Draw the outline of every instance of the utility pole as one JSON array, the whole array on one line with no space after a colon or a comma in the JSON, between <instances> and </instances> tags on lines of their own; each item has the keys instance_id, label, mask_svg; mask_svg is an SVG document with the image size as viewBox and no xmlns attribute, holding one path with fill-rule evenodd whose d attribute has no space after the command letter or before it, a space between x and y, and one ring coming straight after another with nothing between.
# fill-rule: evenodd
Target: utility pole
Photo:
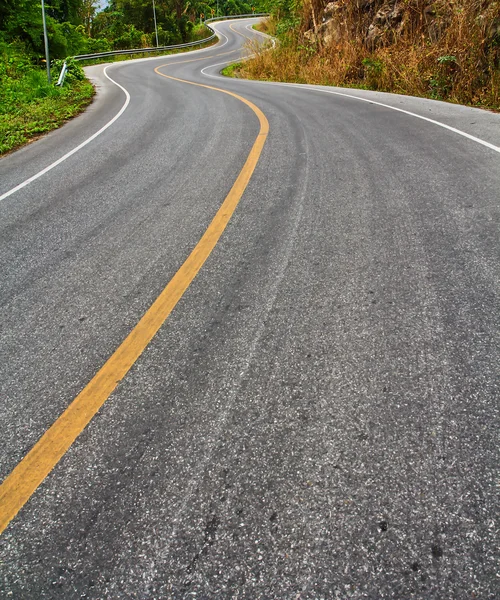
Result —
<instances>
[{"instance_id":1,"label":"utility pole","mask_svg":"<svg viewBox=\"0 0 500 600\"><path fill-rule=\"evenodd\" d=\"M155 28L156 44L157 49L159 46L158 37L157 22L156 17L155 0L153 0L153 6L154 24Z\"/></svg>"},{"instance_id":2,"label":"utility pole","mask_svg":"<svg viewBox=\"0 0 500 600\"><path fill-rule=\"evenodd\" d=\"M51 82L50 62L49 51L47 31L44 0L41 0L42 12L43 29L44 37L45 52L46 62L47 75L49 85Z\"/></svg>"}]
</instances>

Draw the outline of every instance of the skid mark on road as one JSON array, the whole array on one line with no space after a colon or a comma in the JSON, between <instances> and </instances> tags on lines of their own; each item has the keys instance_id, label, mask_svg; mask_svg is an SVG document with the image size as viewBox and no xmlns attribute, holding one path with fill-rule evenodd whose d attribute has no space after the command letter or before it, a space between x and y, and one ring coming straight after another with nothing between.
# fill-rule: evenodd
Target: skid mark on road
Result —
<instances>
[{"instance_id":1,"label":"skid mark on road","mask_svg":"<svg viewBox=\"0 0 500 600\"><path fill-rule=\"evenodd\" d=\"M158 70L175 62L156 67L155 72L162 77L211 90L231 96L247 105L258 118L260 128L246 161L230 191L200 240L186 260L142 318L114 353L88 384L0 485L0 534L8 525L67 451L96 414L137 360L168 317L212 252L231 218L248 184L257 164L269 132L269 123L262 111L247 99L227 90L180 79L163 74Z\"/></svg>"}]
</instances>

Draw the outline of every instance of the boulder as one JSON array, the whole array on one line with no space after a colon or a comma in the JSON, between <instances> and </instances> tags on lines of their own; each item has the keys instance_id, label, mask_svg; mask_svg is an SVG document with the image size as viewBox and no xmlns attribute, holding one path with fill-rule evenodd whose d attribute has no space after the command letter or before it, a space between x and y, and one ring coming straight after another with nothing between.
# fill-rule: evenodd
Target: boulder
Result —
<instances>
[{"instance_id":1,"label":"boulder","mask_svg":"<svg viewBox=\"0 0 500 600\"><path fill-rule=\"evenodd\" d=\"M368 29L366 40L366 45L371 49L384 44L387 40L387 33L392 32L397 34L401 33L404 26L404 19L403 21L404 9L402 3L397 0L387 0L378 11Z\"/></svg>"}]
</instances>

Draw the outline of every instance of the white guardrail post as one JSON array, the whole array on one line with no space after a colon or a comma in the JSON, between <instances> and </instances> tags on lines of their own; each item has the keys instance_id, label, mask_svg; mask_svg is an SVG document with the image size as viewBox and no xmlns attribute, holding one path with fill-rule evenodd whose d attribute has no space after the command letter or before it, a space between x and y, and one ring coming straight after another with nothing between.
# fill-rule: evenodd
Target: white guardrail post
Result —
<instances>
[{"instance_id":1,"label":"white guardrail post","mask_svg":"<svg viewBox=\"0 0 500 600\"><path fill-rule=\"evenodd\" d=\"M56 86L62 86L64 82L67 70L67 64L66 59L63 64L63 66L60 72L58 80L56 84Z\"/></svg>"},{"instance_id":2,"label":"white guardrail post","mask_svg":"<svg viewBox=\"0 0 500 600\"><path fill-rule=\"evenodd\" d=\"M258 13L254 14L232 15L216 17L205 20L204 23L211 32L212 30L212 35L206 38L192 42L181 44L159 47L121 50L75 56L71 57L74 61L90 60L99 58L103 58L120 55L147 53L154 52L193 47L208 43L217 37L214 30L208 23L225 20L242 18L263 17L268 16L268 13ZM60 73L56 86L63 86L67 70L67 59L66 59Z\"/></svg>"}]
</instances>

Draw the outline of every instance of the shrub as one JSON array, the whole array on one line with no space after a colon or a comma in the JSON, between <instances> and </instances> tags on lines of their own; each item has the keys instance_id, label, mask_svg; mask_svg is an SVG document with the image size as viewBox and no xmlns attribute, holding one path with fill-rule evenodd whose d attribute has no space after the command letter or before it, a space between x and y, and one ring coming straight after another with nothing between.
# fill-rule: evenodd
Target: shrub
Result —
<instances>
[{"instance_id":1,"label":"shrub","mask_svg":"<svg viewBox=\"0 0 500 600\"><path fill-rule=\"evenodd\" d=\"M389 25L377 16L378 11L390 5L383 0L372 0L368 2L355 2L351 0L336 0L333 11L327 0L316 0L291 8L293 0L279 0L287 10L277 11L276 31L280 42L273 51L257 51L257 56L242 66L241 75L247 77L348 86L358 86L419 96L429 96L439 99L500 109L500 0L406 0L396 3L398 14ZM328 17L328 24L322 22L323 16ZM325 15L324 10L327 5L329 13Z\"/></svg>"},{"instance_id":2,"label":"shrub","mask_svg":"<svg viewBox=\"0 0 500 600\"><path fill-rule=\"evenodd\" d=\"M59 59L52 62L52 66L54 67L54 77L59 74L65 61L67 65L67 69L65 78L65 82L70 84L76 81L85 81L85 74L83 69L77 61L76 62L73 58L69 58L65 60Z\"/></svg>"}]
</instances>

